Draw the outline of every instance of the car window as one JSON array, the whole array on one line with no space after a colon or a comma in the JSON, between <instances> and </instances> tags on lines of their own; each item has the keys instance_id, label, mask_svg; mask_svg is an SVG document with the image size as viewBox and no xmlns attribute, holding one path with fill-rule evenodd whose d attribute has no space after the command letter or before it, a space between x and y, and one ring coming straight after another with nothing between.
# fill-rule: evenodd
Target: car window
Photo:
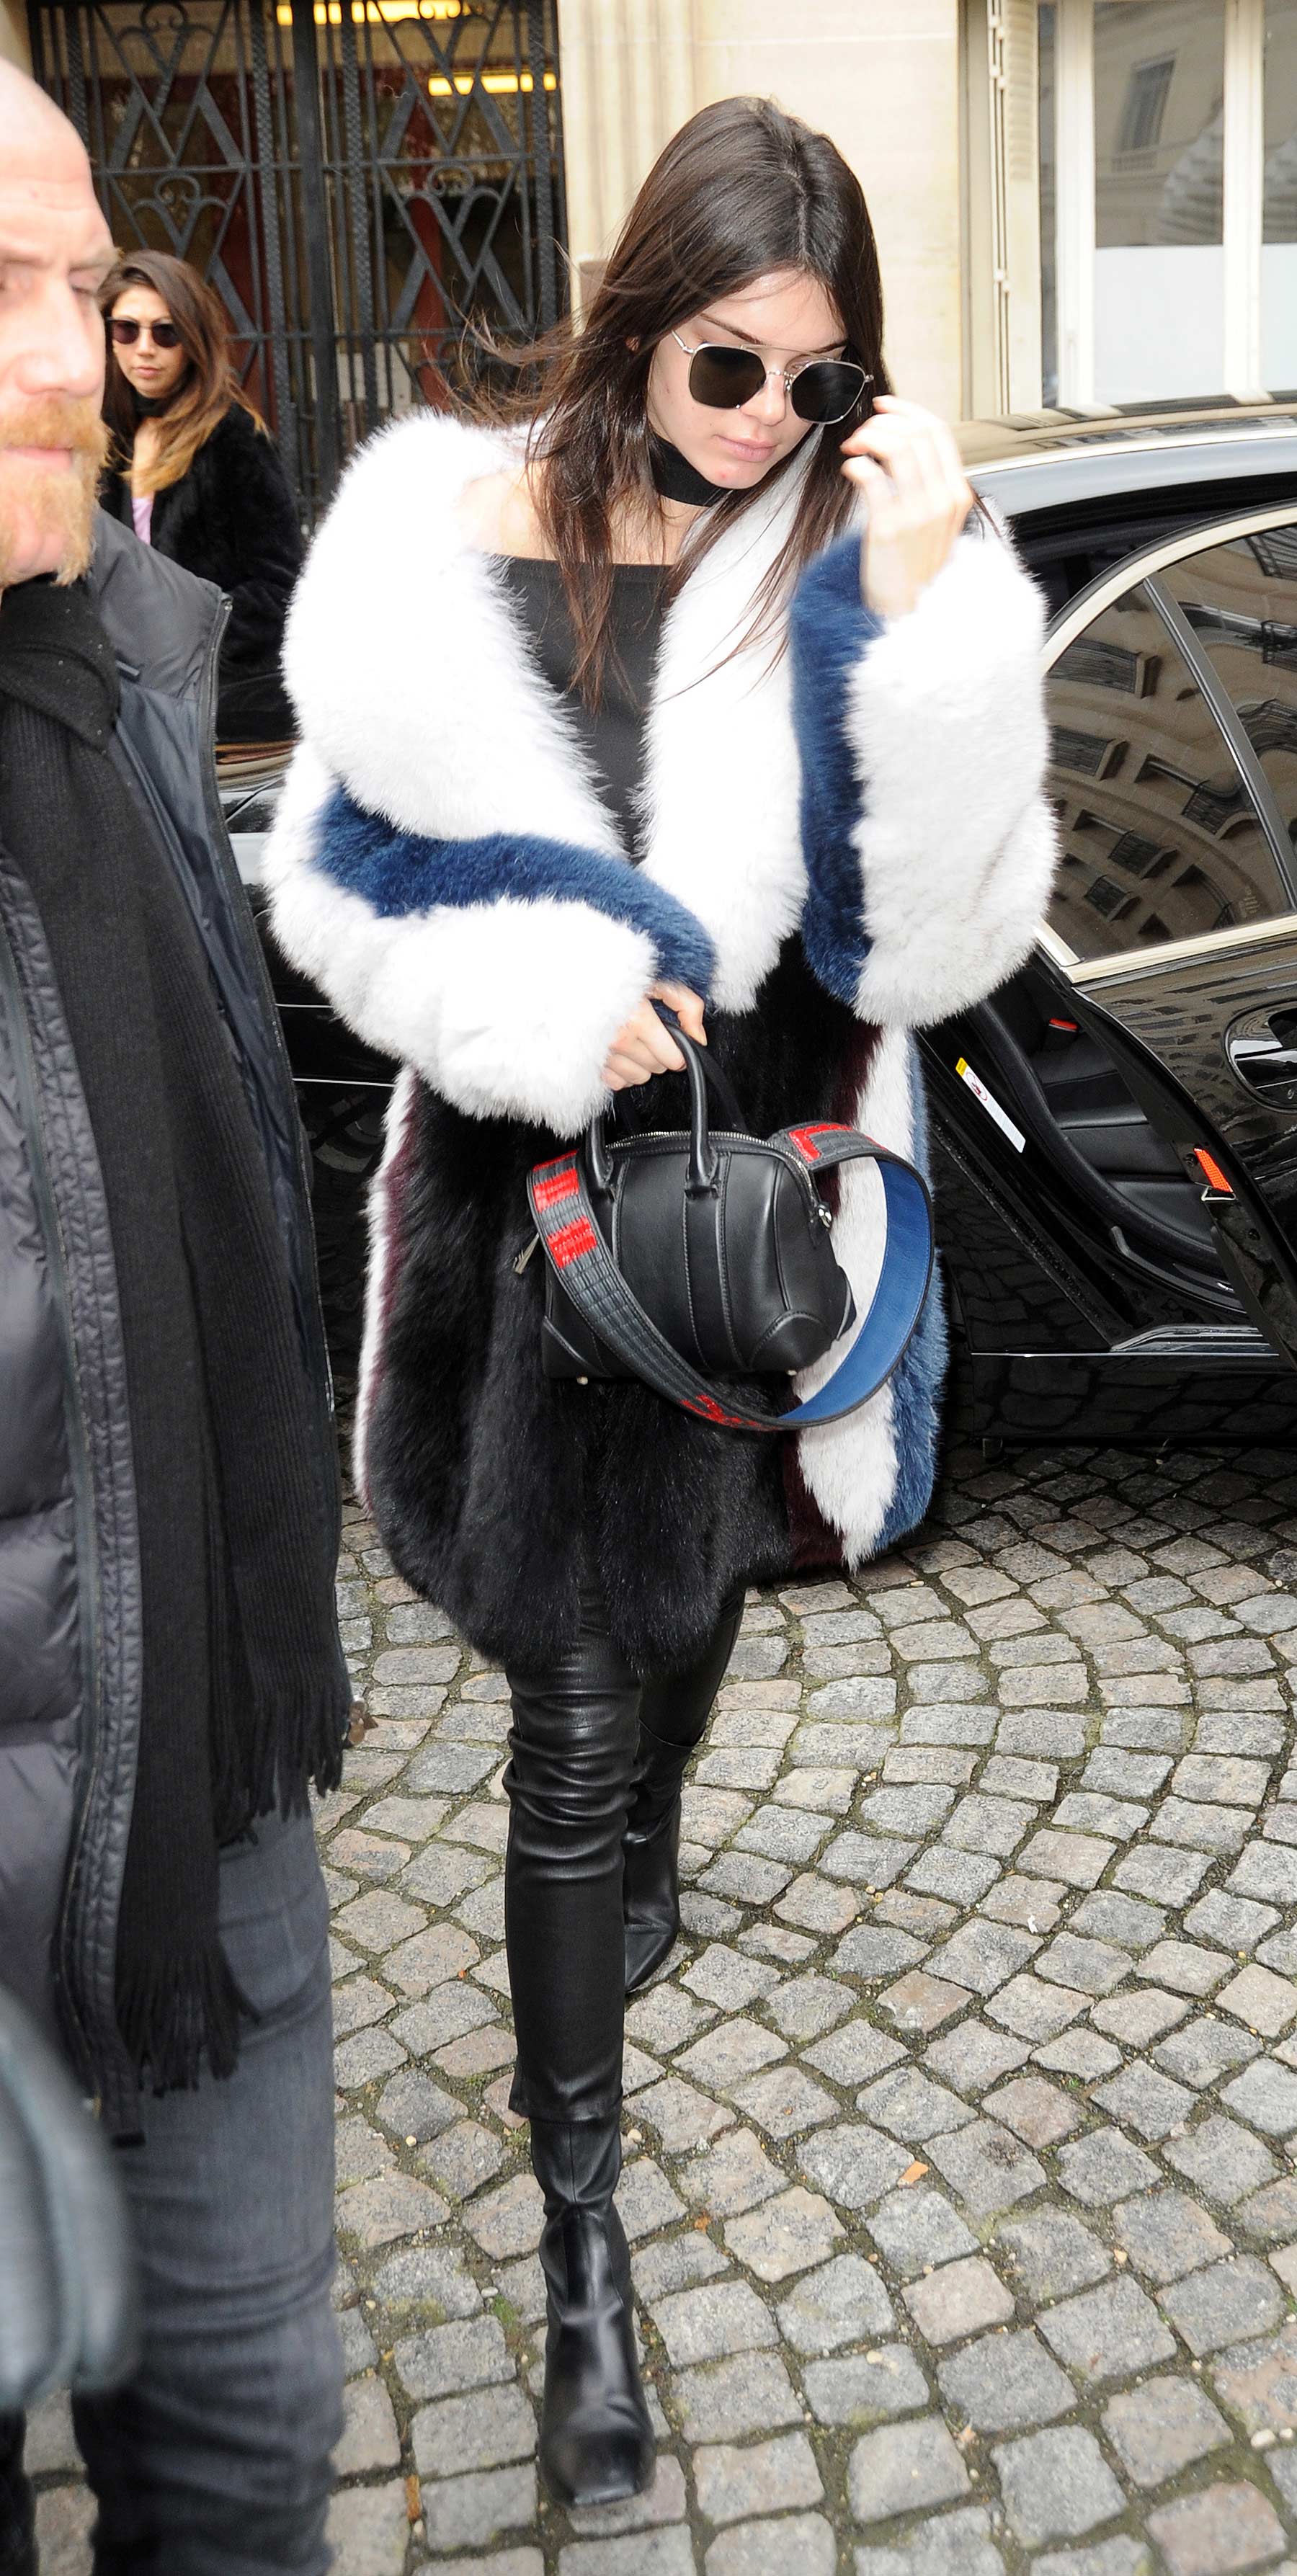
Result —
<instances>
[{"instance_id":1,"label":"car window","mask_svg":"<svg viewBox=\"0 0 1297 2576\"><path fill-rule=\"evenodd\" d=\"M1297 525L1258 531L1194 554L1163 573L1163 583L1181 606L1201 651L1208 657L1234 702L1274 797L1285 832L1297 846Z\"/></svg>"},{"instance_id":2,"label":"car window","mask_svg":"<svg viewBox=\"0 0 1297 2576\"><path fill-rule=\"evenodd\" d=\"M1061 825L1061 866L1048 920L1082 959L1109 956L1273 917L1289 910L1286 893L1254 808L1208 703L1151 599L1140 586L1105 608L1061 654L1050 675L1051 785Z\"/></svg>"}]
</instances>

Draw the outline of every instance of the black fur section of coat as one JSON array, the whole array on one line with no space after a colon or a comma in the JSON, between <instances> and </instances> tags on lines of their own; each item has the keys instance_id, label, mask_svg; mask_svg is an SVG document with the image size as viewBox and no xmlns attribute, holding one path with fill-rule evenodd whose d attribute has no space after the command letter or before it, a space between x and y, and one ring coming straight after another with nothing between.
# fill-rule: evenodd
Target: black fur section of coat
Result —
<instances>
[{"instance_id":1,"label":"black fur section of coat","mask_svg":"<svg viewBox=\"0 0 1297 2576\"><path fill-rule=\"evenodd\" d=\"M606 1586L615 1638L640 1674L685 1668L703 1652L734 1583L777 1579L798 1557L784 1493L784 1440L728 1432L693 1419L639 1383L546 1380L539 1357L545 1262L537 1253L519 1277L512 1266L533 1232L524 1186L529 1168L560 1149L548 1131L514 1121L469 1118L420 1084L389 1201L394 1239L385 1274L394 1281L368 1401L365 1476L376 1516L398 1571L482 1652L521 1671L543 1668L571 1641L576 1625L583 1538ZM872 1036L814 982L796 937L787 942L753 1012L708 1020L710 1043L757 1135L815 1117L849 1117L855 1074ZM636 1123L650 1128L688 1125L687 1090L682 1077L661 1077L633 1094Z\"/></svg>"},{"instance_id":2,"label":"black fur section of coat","mask_svg":"<svg viewBox=\"0 0 1297 2576\"><path fill-rule=\"evenodd\" d=\"M290 740L296 729L279 668L286 613L303 558L303 543L290 484L274 444L239 403L231 405L181 479L155 495L150 541L156 551L228 594L232 608L220 652L217 736L222 741ZM132 524L129 476L105 476L103 505L129 528Z\"/></svg>"}]
</instances>

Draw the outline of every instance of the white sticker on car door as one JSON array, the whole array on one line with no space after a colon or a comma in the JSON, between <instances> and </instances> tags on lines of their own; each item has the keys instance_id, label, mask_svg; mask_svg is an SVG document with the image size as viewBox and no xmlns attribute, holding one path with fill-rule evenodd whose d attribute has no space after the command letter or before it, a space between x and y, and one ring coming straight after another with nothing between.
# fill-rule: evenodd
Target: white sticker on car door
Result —
<instances>
[{"instance_id":1,"label":"white sticker on car door","mask_svg":"<svg viewBox=\"0 0 1297 2576\"><path fill-rule=\"evenodd\" d=\"M1025 1151L1026 1138L962 1056L957 1063L957 1071L960 1077L970 1088L983 1107L1019 1153Z\"/></svg>"}]
</instances>

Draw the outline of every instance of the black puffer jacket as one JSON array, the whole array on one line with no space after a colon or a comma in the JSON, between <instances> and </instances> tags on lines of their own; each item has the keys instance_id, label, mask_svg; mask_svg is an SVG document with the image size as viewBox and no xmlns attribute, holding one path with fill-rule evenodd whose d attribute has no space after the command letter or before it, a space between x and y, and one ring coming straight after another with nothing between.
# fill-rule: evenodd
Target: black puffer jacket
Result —
<instances>
[{"instance_id":1,"label":"black puffer jacket","mask_svg":"<svg viewBox=\"0 0 1297 2576\"><path fill-rule=\"evenodd\" d=\"M134 2083L115 2029L114 1969L118 1910L134 1787L141 1676L140 1584L131 1445L109 1211L42 925L24 879L0 846L0 1959L4 1978L50 2027L57 2020L82 2078L102 2097L111 2127L129 2126ZM249 1094L285 1242L298 1320L319 1405L320 1436L302 1470L321 1479L321 1507L336 1518L336 1487L329 1471L330 1391L314 1274L303 1143L270 987L222 821L209 743L224 606L217 594L144 547L100 513L89 590L119 660L123 694L113 753L132 790L149 808L199 929Z\"/></svg>"},{"instance_id":2,"label":"black puffer jacket","mask_svg":"<svg viewBox=\"0 0 1297 2576\"><path fill-rule=\"evenodd\" d=\"M187 476L156 494L149 541L155 551L228 594L232 606L220 653L216 737L226 742L288 740L296 729L280 676L280 655L287 608L302 563L303 545L291 489L275 446L239 404L232 404L194 459ZM105 476L102 497L104 508L128 529L133 526L129 478L115 473Z\"/></svg>"}]
</instances>

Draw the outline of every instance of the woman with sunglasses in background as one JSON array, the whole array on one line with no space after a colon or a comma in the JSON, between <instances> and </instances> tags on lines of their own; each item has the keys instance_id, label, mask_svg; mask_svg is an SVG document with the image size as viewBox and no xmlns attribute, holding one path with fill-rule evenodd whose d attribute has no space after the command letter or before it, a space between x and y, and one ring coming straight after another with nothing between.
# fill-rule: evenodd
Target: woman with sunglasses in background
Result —
<instances>
[{"instance_id":1,"label":"woman with sunglasses in background","mask_svg":"<svg viewBox=\"0 0 1297 2576\"><path fill-rule=\"evenodd\" d=\"M236 383L224 308L195 271L170 255L137 250L119 262L100 293L109 342L104 411L114 442L101 496L104 506L159 552L228 593L232 606L220 654L216 730L221 742L285 740L294 725L279 669L284 620L303 554L291 486L264 424Z\"/></svg>"},{"instance_id":2,"label":"woman with sunglasses in background","mask_svg":"<svg viewBox=\"0 0 1297 2576\"><path fill-rule=\"evenodd\" d=\"M944 1331L935 1299L893 1382L855 1415L780 1443L710 1426L634 1382L547 1379L540 1364L544 1260L531 1258L525 1176L613 1095L647 1129L683 1124L682 1055L659 1004L720 1060L757 1136L799 1118L847 1120L908 1157L923 1157L923 1115L910 1030L978 1000L1026 955L1051 876L1037 594L973 501L946 428L887 390L877 253L859 184L832 144L762 100L730 99L695 116L650 172L577 333L550 353L525 431L426 414L387 429L353 465L314 546L289 622L285 666L302 733L270 852L277 936L358 1034L402 1060L372 1212L373 1258L359 1418L359 1479L399 1571L507 1672L513 1702L505 1927L518 2052L515 2092L543 2193L549 2328L540 2456L551 2487L567 2503L629 2494L652 2476L653 2439L636 2369L625 2241L616 2216L624 1997L666 1960L677 1930L680 1787L738 1633L745 1585L871 1557L921 1520L932 1484ZM878 1270L877 1174L856 1162L843 1179L833 1242L864 1314Z\"/></svg>"}]
</instances>

